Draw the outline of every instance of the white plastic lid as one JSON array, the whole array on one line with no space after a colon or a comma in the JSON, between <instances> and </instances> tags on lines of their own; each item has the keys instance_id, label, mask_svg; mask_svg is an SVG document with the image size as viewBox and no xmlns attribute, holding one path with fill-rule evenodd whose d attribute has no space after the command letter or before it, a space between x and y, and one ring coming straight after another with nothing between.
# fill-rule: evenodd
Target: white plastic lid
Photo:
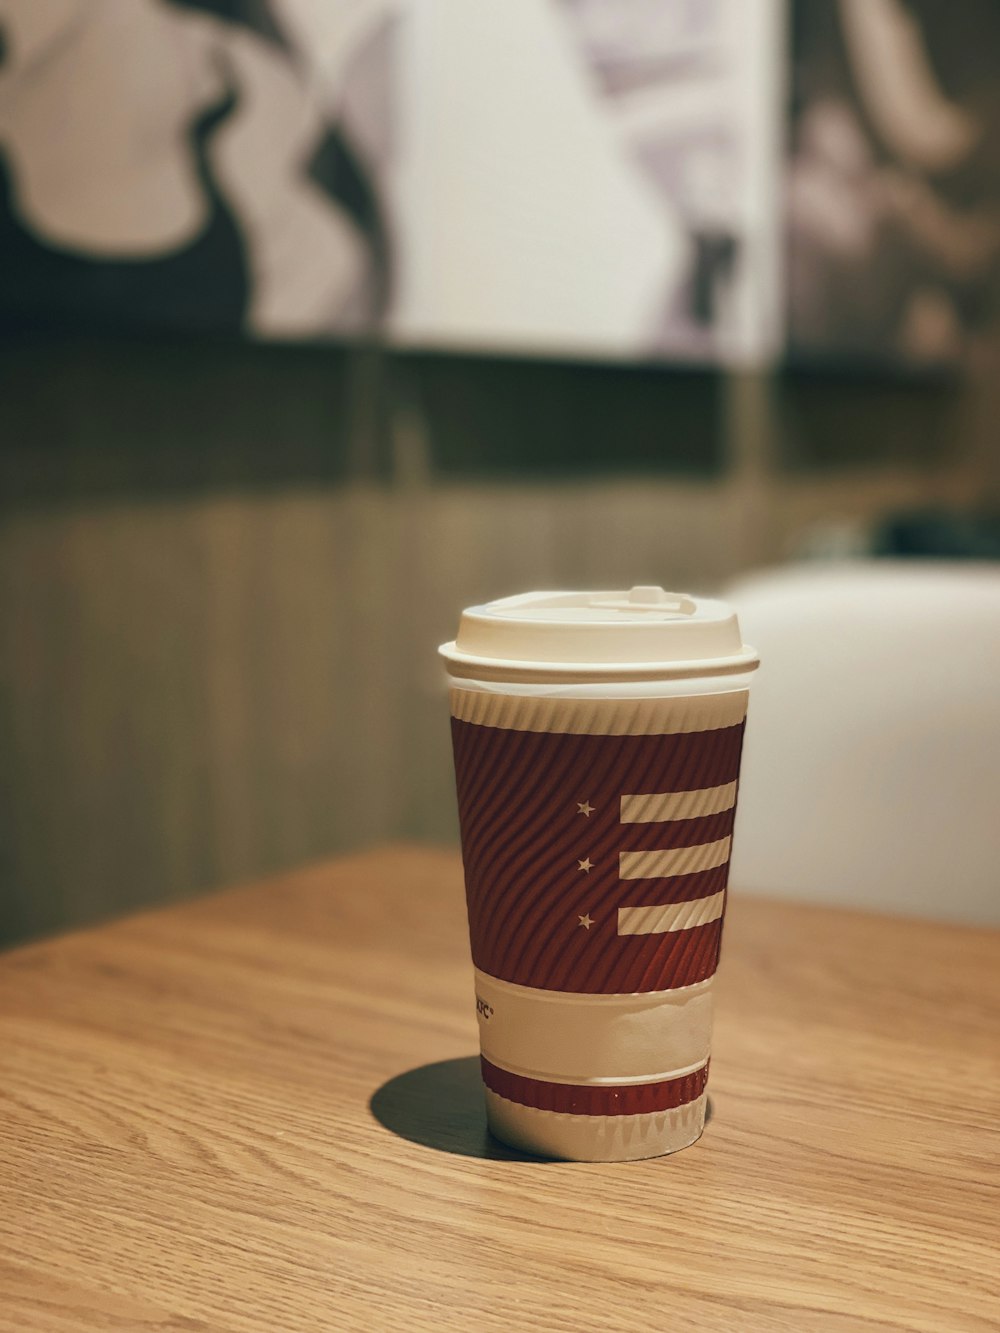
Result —
<instances>
[{"instance_id":1,"label":"white plastic lid","mask_svg":"<svg viewBox=\"0 0 1000 1333\"><path fill-rule=\"evenodd\" d=\"M619 680L750 671L758 665L757 652L743 643L735 612L726 602L667 592L656 586L637 586L627 591L533 592L470 607L463 612L456 640L439 648L453 676L482 679L552 678Z\"/></svg>"}]
</instances>

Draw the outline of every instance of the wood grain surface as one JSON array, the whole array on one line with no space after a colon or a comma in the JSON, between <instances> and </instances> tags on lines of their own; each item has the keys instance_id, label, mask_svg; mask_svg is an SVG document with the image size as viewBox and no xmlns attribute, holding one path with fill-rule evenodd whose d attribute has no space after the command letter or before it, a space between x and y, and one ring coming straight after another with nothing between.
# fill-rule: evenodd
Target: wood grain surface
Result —
<instances>
[{"instance_id":1,"label":"wood grain surface","mask_svg":"<svg viewBox=\"0 0 1000 1333\"><path fill-rule=\"evenodd\" d=\"M492 1143L485 1130L474 1056L477 1042L457 855L402 847L338 861L255 886L22 949L0 959L0 1328L6 1333L130 1332L296 1333L300 1330L683 1330L926 1330L941 1333L997 1329L1000 1316L1000 1066L1000 933L733 898L724 946L711 1081L713 1116L701 1142L673 1157L624 1165L580 1165L527 1160Z\"/></svg>"}]
</instances>

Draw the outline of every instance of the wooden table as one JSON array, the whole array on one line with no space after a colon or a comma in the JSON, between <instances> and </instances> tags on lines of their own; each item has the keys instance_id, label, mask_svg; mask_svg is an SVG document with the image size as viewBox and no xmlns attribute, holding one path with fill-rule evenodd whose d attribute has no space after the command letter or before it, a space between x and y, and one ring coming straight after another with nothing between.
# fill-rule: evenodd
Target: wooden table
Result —
<instances>
[{"instance_id":1,"label":"wooden table","mask_svg":"<svg viewBox=\"0 0 1000 1333\"><path fill-rule=\"evenodd\" d=\"M701 1142L674 1157L623 1165L579 1165L522 1159L487 1138L481 1106L459 860L453 853L392 848L25 948L0 958L0 1329L291 1333L298 1330L721 1330L744 1333L760 1330L997 1330L1000 1319L1000 934L733 897L724 952L711 1085L715 1113Z\"/></svg>"}]
</instances>

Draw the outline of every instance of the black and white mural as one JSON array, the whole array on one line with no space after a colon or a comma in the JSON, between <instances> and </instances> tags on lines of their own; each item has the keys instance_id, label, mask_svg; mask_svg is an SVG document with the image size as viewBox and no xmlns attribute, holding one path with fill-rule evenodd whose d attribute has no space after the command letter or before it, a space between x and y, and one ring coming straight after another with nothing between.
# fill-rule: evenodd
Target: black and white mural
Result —
<instances>
[{"instance_id":1,"label":"black and white mural","mask_svg":"<svg viewBox=\"0 0 1000 1333\"><path fill-rule=\"evenodd\" d=\"M517 0L496 4L449 0L0 0L0 313L6 325L138 326L233 331L264 339L380 334L400 344L635 358L730 359L754 354L774 338L776 140L761 93L777 50L777 31L763 22L772 0Z\"/></svg>"},{"instance_id":2,"label":"black and white mural","mask_svg":"<svg viewBox=\"0 0 1000 1333\"><path fill-rule=\"evenodd\" d=\"M778 359L951 367L970 354L995 320L1000 272L1000 0L365 0L0 0L0 320L4 327L161 328L229 332L266 340L378 336L401 346L717 364L765 364Z\"/></svg>"},{"instance_id":3,"label":"black and white mural","mask_svg":"<svg viewBox=\"0 0 1000 1333\"><path fill-rule=\"evenodd\" d=\"M781 311L778 296L782 95L782 25L776 0L505 0L502 4L415 0L408 11L407 38L401 49L401 172L397 197L404 244L394 328L404 341L632 359L726 362L766 358L776 351Z\"/></svg>"},{"instance_id":4,"label":"black and white mural","mask_svg":"<svg viewBox=\"0 0 1000 1333\"><path fill-rule=\"evenodd\" d=\"M327 5L321 0L0 0L0 309L5 325L177 328L243 332L259 338L306 338L371 329L380 322L391 298L392 256L381 184L391 147L388 76L394 17L392 6L373 0Z\"/></svg>"},{"instance_id":5,"label":"black and white mural","mask_svg":"<svg viewBox=\"0 0 1000 1333\"><path fill-rule=\"evenodd\" d=\"M788 352L798 361L888 363L914 368L956 365L972 354L996 319L1000 284L1000 8L999 0L794 0L791 16L791 126L787 180L788 220L787 244Z\"/></svg>"}]
</instances>

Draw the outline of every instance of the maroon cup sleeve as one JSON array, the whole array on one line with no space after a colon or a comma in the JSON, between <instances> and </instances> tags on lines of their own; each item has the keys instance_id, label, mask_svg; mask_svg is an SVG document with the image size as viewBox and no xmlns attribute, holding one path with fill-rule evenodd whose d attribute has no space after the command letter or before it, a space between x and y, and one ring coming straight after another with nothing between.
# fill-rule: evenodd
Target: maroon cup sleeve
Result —
<instances>
[{"instance_id":1,"label":"maroon cup sleeve","mask_svg":"<svg viewBox=\"0 0 1000 1333\"><path fill-rule=\"evenodd\" d=\"M478 969L501 980L533 988L587 994L617 994L668 990L695 984L713 975L718 964L747 699L747 691L660 699L549 699L454 689L452 693L452 733L473 962Z\"/></svg>"}]
</instances>

